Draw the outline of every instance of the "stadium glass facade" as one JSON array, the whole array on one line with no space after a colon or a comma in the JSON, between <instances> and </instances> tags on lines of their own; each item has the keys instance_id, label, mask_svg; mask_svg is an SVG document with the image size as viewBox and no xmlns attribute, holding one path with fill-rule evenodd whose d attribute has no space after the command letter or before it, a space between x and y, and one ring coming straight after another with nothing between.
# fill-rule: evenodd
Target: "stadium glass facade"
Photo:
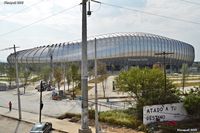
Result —
<instances>
[{"instance_id":1,"label":"stadium glass facade","mask_svg":"<svg viewBox=\"0 0 200 133\"><path fill-rule=\"evenodd\" d=\"M166 55L166 63L171 65L180 67L183 63L187 63L189 65L193 64L194 58L194 47L187 43L180 41L152 34L144 33L113 33L115 34L110 34L97 36L89 38L87 46L88 52L88 61L94 60L94 47L95 39L96 37L97 53L97 59L105 62L108 64L122 65L120 64L129 65L135 65L150 66L156 63L163 63L163 55L155 55L155 53L164 52L172 52L172 55ZM17 57L18 63L46 63L50 62L50 57L52 57L52 63L69 62L81 62L81 41L74 41L72 42L62 43L45 46L37 47L20 51L17 52ZM9 63L14 62L14 54L10 54L7 59Z\"/></svg>"}]
</instances>

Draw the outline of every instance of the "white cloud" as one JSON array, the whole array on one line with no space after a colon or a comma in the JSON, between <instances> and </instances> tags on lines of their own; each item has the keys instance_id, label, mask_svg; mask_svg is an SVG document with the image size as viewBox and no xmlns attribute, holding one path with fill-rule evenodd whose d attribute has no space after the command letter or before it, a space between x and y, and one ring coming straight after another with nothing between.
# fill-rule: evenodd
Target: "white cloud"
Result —
<instances>
[{"instance_id":1,"label":"white cloud","mask_svg":"<svg viewBox=\"0 0 200 133\"><path fill-rule=\"evenodd\" d=\"M184 41L191 44L195 47L196 51L199 51L200 49L198 42L200 42L200 38L196 36L199 35L200 29L200 25L172 20L174 19L168 19L156 16L153 16L141 13L135 13L131 11L125 10L121 10L121 12L116 15L109 16L109 15L104 14L104 16L100 18L99 17L95 18L91 23L90 21L91 27L91 34L100 32L100 33L112 31L139 31L152 33L168 37L179 40ZM170 17L174 18L178 18L186 20L195 22L199 22L200 14L199 15L200 10L199 6L186 3L182 2L179 0L147 0L145 7L139 10L141 10L156 14ZM196 52L196 60L200 60L200 53ZM114 11L113 14L115 14Z\"/></svg>"},{"instance_id":2,"label":"white cloud","mask_svg":"<svg viewBox=\"0 0 200 133\"><path fill-rule=\"evenodd\" d=\"M145 32L152 33L168 37L175 39L184 41L191 44L195 47L196 51L200 51L200 44L199 46L200 39L198 36L200 33L200 25L171 20L155 16L148 15L136 12L111 7L97 4L92 4L92 10L94 11L90 17L88 17L88 36L92 36L96 34L110 33L115 32ZM23 47L35 47L35 43L37 42L37 45L44 45L44 43L58 43L66 41L70 41L76 39L81 38L81 10L80 6L79 6L67 12L63 13L34 25L24 30L5 36L4 42L0 42L0 45L6 44L5 43L10 44L9 40L12 35L13 40ZM132 1L134 2L129 2L129 8L136 8L144 11L175 18L179 18L196 22L199 22L200 18L200 9L198 5L189 4L184 2L180 0L144 0L143 3L136 4L140 6L133 6L137 0ZM45 0L37 5L20 13L15 16L8 19L7 29L4 28L4 32L11 30L13 25L22 26L28 24L62 10L72 6L81 2L81 0ZM200 53L196 52L196 60L200 60ZM115 4L115 1L105 0L110 3ZM34 3L34 0L30 0L25 3ZM23 42L23 34L27 36ZM4 15L0 15L0 20ZM29 42L30 46L26 46ZM1 13L4 10L0 9ZM119 6L123 6L123 1L122 4Z\"/></svg>"},{"instance_id":3,"label":"white cloud","mask_svg":"<svg viewBox=\"0 0 200 133\"><path fill-rule=\"evenodd\" d=\"M29 24L41 19L46 18L44 17L50 16L59 12L65 9L67 9L71 7L80 3L80 0L56 0L58 1L52 0L41 0L37 2L36 2L33 0L29 0L24 2L24 8L20 8L19 10L15 9L19 6L15 5L12 6L8 5L10 7L6 7L13 12L7 12L6 9L2 10L3 13L4 11L4 15L0 15L0 20L4 20L6 21L15 23L20 24ZM62 20L62 18L66 18L62 14L58 16L60 16L60 20ZM48 20L46 21L39 23L41 24L47 24ZM67 15L67 17L71 16L72 17L76 15ZM49 22L49 24L54 24L53 22ZM17 11L21 11L22 12L20 12L16 13ZM34 4L34 3L38 3L39 4ZM2 5L5 6L7 6L6 5ZM35 6L30 6L33 5ZM71 10L73 11L73 9ZM73 14L75 13L71 13ZM57 21L56 23L58 23ZM30 8L27 8L28 7ZM76 9L77 11L77 8ZM21 10L24 10L22 11Z\"/></svg>"}]
</instances>

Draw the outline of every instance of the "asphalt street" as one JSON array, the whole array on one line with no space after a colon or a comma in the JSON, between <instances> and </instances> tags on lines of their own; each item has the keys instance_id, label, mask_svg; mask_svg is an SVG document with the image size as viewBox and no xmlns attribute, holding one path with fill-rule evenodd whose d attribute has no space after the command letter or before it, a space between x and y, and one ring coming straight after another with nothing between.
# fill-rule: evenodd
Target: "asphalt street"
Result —
<instances>
[{"instance_id":1,"label":"asphalt street","mask_svg":"<svg viewBox=\"0 0 200 133\"><path fill-rule=\"evenodd\" d=\"M18 121L18 120L6 117L0 115L0 133L28 133L31 129L33 125L33 124L26 122L22 121ZM55 131L50 132L53 133L60 133L62 132Z\"/></svg>"},{"instance_id":2,"label":"asphalt street","mask_svg":"<svg viewBox=\"0 0 200 133\"><path fill-rule=\"evenodd\" d=\"M56 117L61 115L67 112L69 113L73 113L80 114L81 112L81 100L73 100L65 99L58 101L54 100L53 101L51 96L52 92L50 91L44 91L42 97L44 106L43 107L42 114L44 115ZM27 87L25 95L23 92L23 88L20 88L21 96L20 94L21 103L21 107L23 111L39 114L39 95L40 95L38 91L34 89L37 84L32 84L28 86ZM14 109L18 109L17 89L13 89L15 90L4 91L0 91L0 106L3 107L8 107L8 104L10 100ZM105 111L107 110L119 108L120 109L124 107L124 103L116 103L116 101L113 103L107 103L106 99L102 100L99 100L99 111ZM111 97L116 96L114 97L123 96L127 96L124 94L122 94L115 92L112 91L112 81L114 80L114 76L110 76L107 81L106 92L106 97ZM98 96L102 97L103 95L102 85L100 82L98 85ZM94 98L94 88L93 88L88 92L89 98ZM89 108L94 108L94 99L89 102ZM61 90L63 90L63 86L62 85Z\"/></svg>"}]
</instances>

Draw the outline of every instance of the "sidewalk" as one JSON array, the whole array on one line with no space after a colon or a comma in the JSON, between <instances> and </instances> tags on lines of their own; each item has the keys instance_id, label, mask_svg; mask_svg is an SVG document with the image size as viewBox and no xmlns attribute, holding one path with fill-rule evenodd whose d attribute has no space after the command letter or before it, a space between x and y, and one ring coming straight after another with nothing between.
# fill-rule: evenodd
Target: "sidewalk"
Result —
<instances>
[{"instance_id":1,"label":"sidewalk","mask_svg":"<svg viewBox=\"0 0 200 133\"><path fill-rule=\"evenodd\" d=\"M78 129L80 129L81 125L76 123L69 122L65 120L61 120L51 117L45 116L43 116L41 117L42 121L47 122L51 122L53 127L53 129L67 133L78 133ZM38 122L39 116L38 114L35 114L27 112L22 111L21 114L22 112L22 119L20 120L31 123L35 123ZM18 120L19 116L18 110L13 110L10 112L9 113L8 108L0 107L0 115L7 117L13 118ZM95 131L94 128L90 127L93 133Z\"/></svg>"}]
</instances>

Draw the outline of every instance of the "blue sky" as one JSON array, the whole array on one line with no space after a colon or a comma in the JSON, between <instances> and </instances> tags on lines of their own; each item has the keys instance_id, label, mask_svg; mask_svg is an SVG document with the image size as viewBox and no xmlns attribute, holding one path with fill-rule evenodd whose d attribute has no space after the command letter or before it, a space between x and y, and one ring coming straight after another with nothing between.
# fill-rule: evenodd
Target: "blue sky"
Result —
<instances>
[{"instance_id":1,"label":"blue sky","mask_svg":"<svg viewBox=\"0 0 200 133\"><path fill-rule=\"evenodd\" d=\"M4 4L4 0L0 0L0 49L11 47L15 44L20 47L19 50L57 43L66 42L79 39L81 38L81 6L78 6L72 9L30 26L21 30L14 32L10 32L39 20L80 3L82 0L24 0L24 4L21 5L17 4L10 5ZM200 44L199 46L200 38L200 24L187 23L153 16L119 8L92 3L91 5L92 15L88 19L88 36L117 32L145 32L164 36L186 42L194 46L195 50L195 60L200 62ZM99 1L138 10L152 13L191 21L200 23L200 4L194 4L188 3L182 0L99 0ZM7 56L14 51L11 50L7 51L0 51L0 61L6 61ZM200 3L200 0L189 0L192 2Z\"/></svg>"}]
</instances>

